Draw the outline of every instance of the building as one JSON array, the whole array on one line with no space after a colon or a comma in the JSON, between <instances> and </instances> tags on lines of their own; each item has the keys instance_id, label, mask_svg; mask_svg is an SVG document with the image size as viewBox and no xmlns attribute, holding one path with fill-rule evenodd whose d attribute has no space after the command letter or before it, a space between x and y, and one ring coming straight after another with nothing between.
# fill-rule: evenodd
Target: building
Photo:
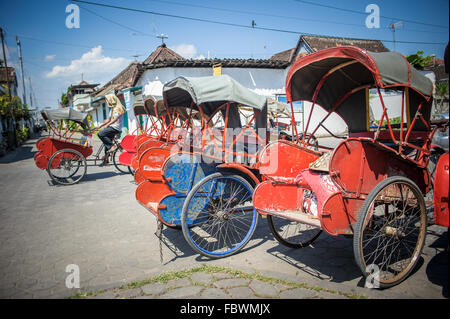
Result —
<instances>
[{"instance_id":1,"label":"building","mask_svg":"<svg viewBox=\"0 0 450 319\"><path fill-rule=\"evenodd\" d=\"M3 87L5 86L8 87L8 83L7 79L8 77L12 96L16 96L17 95L18 87L17 77L15 71L16 70L12 67L4 68L6 67L0 67L0 95L2 95L7 94L7 90Z\"/></svg>"},{"instance_id":2,"label":"building","mask_svg":"<svg viewBox=\"0 0 450 319\"><path fill-rule=\"evenodd\" d=\"M91 100L91 94L95 92L95 88L100 84L90 84L85 81L83 81L76 85L72 85L69 89L67 95L69 103L69 107L71 107L79 111L85 111L89 108Z\"/></svg>"},{"instance_id":3,"label":"building","mask_svg":"<svg viewBox=\"0 0 450 319\"><path fill-rule=\"evenodd\" d=\"M159 46L142 62L133 62L126 68L94 94L89 109L96 121L101 122L109 116L104 97L108 92L116 91L127 109L127 117L124 124L129 132L133 132L137 125L132 109L135 99L144 96L162 97L162 90L165 83L179 76L193 77L208 76L215 74L226 74L232 77L244 86L257 93L280 102L286 102L285 87L285 81L289 68L295 60L303 56L326 48L338 46L357 46L370 51L377 52L389 51L381 41L373 40L301 35L295 47L278 53L267 59L186 59L181 56L163 44ZM301 129L303 124L303 107L306 111L310 105L306 102L296 104L297 110L295 117ZM336 121L334 133L345 133L346 126L340 118L336 119L330 116L330 121ZM286 117L285 122L289 123L290 119ZM317 119L321 119L319 111Z\"/></svg>"}]
</instances>

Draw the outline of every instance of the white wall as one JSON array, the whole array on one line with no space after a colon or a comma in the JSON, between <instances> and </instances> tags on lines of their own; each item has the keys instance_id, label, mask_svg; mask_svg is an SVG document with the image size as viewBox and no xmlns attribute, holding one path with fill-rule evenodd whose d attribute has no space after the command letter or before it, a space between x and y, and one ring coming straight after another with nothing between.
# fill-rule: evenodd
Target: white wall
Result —
<instances>
[{"instance_id":1,"label":"white wall","mask_svg":"<svg viewBox=\"0 0 450 319\"><path fill-rule=\"evenodd\" d=\"M235 68L228 68L222 67L222 74L226 74L230 76L245 87L261 95L274 98L276 94L284 94L285 90L284 86L286 77L287 70L279 69ZM142 86L144 95L162 96L162 91L163 85L179 76L193 77L208 76L212 76L212 68L162 68L158 69L146 70L139 80L136 86Z\"/></svg>"}]
</instances>

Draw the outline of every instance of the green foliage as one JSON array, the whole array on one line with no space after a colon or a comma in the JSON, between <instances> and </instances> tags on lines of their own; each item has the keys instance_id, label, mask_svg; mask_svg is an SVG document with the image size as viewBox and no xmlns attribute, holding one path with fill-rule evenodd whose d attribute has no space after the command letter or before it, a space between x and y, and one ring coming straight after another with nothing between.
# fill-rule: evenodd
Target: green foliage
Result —
<instances>
[{"instance_id":1,"label":"green foliage","mask_svg":"<svg viewBox=\"0 0 450 319\"><path fill-rule=\"evenodd\" d=\"M62 93L61 96L61 104L63 107L67 107L69 103L69 101L68 97L66 93Z\"/></svg>"},{"instance_id":2,"label":"green foliage","mask_svg":"<svg viewBox=\"0 0 450 319\"><path fill-rule=\"evenodd\" d=\"M30 113L26 105L22 104L21 99L17 96L12 97L10 103L9 94L4 95L0 96L0 115L5 119L11 118L11 108L15 121L18 121L22 119L27 120L31 117ZM6 90L8 90L6 86L4 86Z\"/></svg>"},{"instance_id":3,"label":"green foliage","mask_svg":"<svg viewBox=\"0 0 450 319\"><path fill-rule=\"evenodd\" d=\"M444 97L449 95L449 86L448 82L437 82L435 86L436 94L438 96Z\"/></svg>"},{"instance_id":4,"label":"green foliage","mask_svg":"<svg viewBox=\"0 0 450 319\"><path fill-rule=\"evenodd\" d=\"M19 141L24 141L28 139L30 137L29 132L29 128L25 127L21 129L17 129L17 137Z\"/></svg>"},{"instance_id":5,"label":"green foliage","mask_svg":"<svg viewBox=\"0 0 450 319\"><path fill-rule=\"evenodd\" d=\"M400 124L401 122L401 117L399 116L400 117L391 118L390 117L389 122L391 125L396 124ZM383 126L387 125L387 121L385 120L383 120L383 125L381 126ZM375 122L378 126L380 121L379 122L379 120L376 120Z\"/></svg>"},{"instance_id":6,"label":"green foliage","mask_svg":"<svg viewBox=\"0 0 450 319\"><path fill-rule=\"evenodd\" d=\"M424 67L429 66L433 64L433 56L423 56L424 51L418 51L414 54L406 56L407 61L415 68L419 70L423 70Z\"/></svg>"}]
</instances>

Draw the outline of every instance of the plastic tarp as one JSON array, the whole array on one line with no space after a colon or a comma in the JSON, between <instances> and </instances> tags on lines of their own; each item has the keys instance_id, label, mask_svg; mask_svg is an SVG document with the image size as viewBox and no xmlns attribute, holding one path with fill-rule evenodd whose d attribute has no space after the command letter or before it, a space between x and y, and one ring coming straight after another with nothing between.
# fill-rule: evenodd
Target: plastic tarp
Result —
<instances>
[{"instance_id":1,"label":"plastic tarp","mask_svg":"<svg viewBox=\"0 0 450 319\"><path fill-rule=\"evenodd\" d=\"M201 105L203 112L208 115L213 114L223 103L232 102L262 111L267 105L267 99L246 88L226 74L221 76L195 77L179 77L165 84L163 88L163 94L167 104L170 107L190 107L193 103L196 110L198 105Z\"/></svg>"},{"instance_id":2,"label":"plastic tarp","mask_svg":"<svg viewBox=\"0 0 450 319\"><path fill-rule=\"evenodd\" d=\"M42 112L44 119L47 119L52 121L55 120L71 120L80 123L85 128L89 127L88 118L88 114L77 111L71 108L60 108L62 109L47 110L43 110Z\"/></svg>"}]
</instances>

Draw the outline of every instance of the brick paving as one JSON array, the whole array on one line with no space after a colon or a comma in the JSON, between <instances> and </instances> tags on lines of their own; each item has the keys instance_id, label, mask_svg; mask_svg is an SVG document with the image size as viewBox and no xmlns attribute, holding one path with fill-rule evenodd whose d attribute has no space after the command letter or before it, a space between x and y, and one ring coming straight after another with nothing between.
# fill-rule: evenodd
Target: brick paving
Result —
<instances>
[{"instance_id":1,"label":"brick paving","mask_svg":"<svg viewBox=\"0 0 450 319\"><path fill-rule=\"evenodd\" d=\"M0 158L0 298L65 298L86 292L95 292L89 298L325 298L346 298L353 295L371 298L448 298L448 274L447 229L430 225L419 269L400 285L381 291L364 288L360 273L354 261L351 238L334 237L323 234L311 246L296 251L278 244L271 235L265 220L261 219L252 239L243 251L226 259L212 260L195 254L186 242L180 230L163 229L164 240L162 244L163 263L160 262L159 241L155 234L157 220L137 203L134 197L135 188L130 175L120 174L112 167L88 167L88 175L78 184L71 186L49 186L47 173L34 167L35 140L30 140L17 150ZM279 280L274 282L260 281L253 277L242 278L225 272L196 272L175 282L155 282L129 289L117 289L126 284L148 280L162 274L202 266L214 266L239 270L251 276L255 274ZM66 267L72 264L78 265L80 272L80 288L66 288L67 275Z\"/></svg>"}]
</instances>

